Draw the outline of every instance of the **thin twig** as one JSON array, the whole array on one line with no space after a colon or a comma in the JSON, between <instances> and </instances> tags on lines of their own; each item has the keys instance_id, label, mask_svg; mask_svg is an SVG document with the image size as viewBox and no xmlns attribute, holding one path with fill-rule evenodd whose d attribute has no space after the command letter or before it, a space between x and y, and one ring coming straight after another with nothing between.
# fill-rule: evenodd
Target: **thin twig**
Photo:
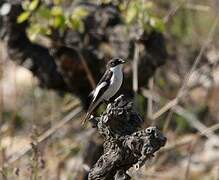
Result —
<instances>
[{"instance_id":1,"label":"thin twig","mask_svg":"<svg viewBox=\"0 0 219 180\"><path fill-rule=\"evenodd\" d=\"M135 43L135 49L133 63L133 90L136 94L138 90L138 69L139 53L139 47L137 43Z\"/></svg>"},{"instance_id":2,"label":"thin twig","mask_svg":"<svg viewBox=\"0 0 219 180\"><path fill-rule=\"evenodd\" d=\"M192 66L190 70L186 76L181 87L178 92L176 98L178 98L178 99L182 97L185 93L186 87L187 89L187 84L193 72L194 72L198 65L205 51L212 40L216 30L216 28L218 24L218 18L217 16L208 34L208 36L204 44L201 48L201 49Z\"/></svg>"},{"instance_id":3,"label":"thin twig","mask_svg":"<svg viewBox=\"0 0 219 180\"><path fill-rule=\"evenodd\" d=\"M185 174L184 178L185 180L189 179L190 167L192 160L193 151L197 142L198 141L192 141L189 145L188 154L189 152L187 159L188 157L188 162L185 170Z\"/></svg>"},{"instance_id":4,"label":"thin twig","mask_svg":"<svg viewBox=\"0 0 219 180\"><path fill-rule=\"evenodd\" d=\"M187 145L188 144L189 144L193 141L197 139L198 139L204 135L204 137L207 133L211 132L211 133L219 129L219 123L216 124L206 128L205 131L201 132L197 133L199 134L194 134L194 136L192 137L190 136L177 141L170 143L172 144L167 144L165 147L160 150L160 152L164 152L172 150L172 149Z\"/></svg>"},{"instance_id":5,"label":"thin twig","mask_svg":"<svg viewBox=\"0 0 219 180\"><path fill-rule=\"evenodd\" d=\"M206 128L204 131L200 132L197 133L192 136L187 136L182 139L176 141L166 145L166 146L161 149L160 149L159 153L166 153L167 151L171 151L173 149L179 148L183 146L191 144L190 145L190 149L189 149L191 153L190 154L188 158L191 163L192 150L196 144L199 139L200 138L204 135L208 134L209 132L213 132L219 129L219 123L218 123L214 125ZM186 171L185 177L188 178L189 176L189 164L190 166L189 162Z\"/></svg>"},{"instance_id":6,"label":"thin twig","mask_svg":"<svg viewBox=\"0 0 219 180\"><path fill-rule=\"evenodd\" d=\"M147 110L147 118L152 119L153 119L152 114L153 116L153 101L149 96L148 100L147 105L148 103ZM149 80L149 90L152 91L153 89L154 80L152 76Z\"/></svg>"},{"instance_id":7,"label":"thin twig","mask_svg":"<svg viewBox=\"0 0 219 180\"><path fill-rule=\"evenodd\" d=\"M15 125L17 113L18 108L17 110L17 99L18 95L17 80L16 74L17 72L17 68L15 64L12 64L13 70L13 80L14 86L13 101L13 111L12 116L11 127L11 131L10 129L11 133L11 136L13 136L15 128Z\"/></svg>"},{"instance_id":8,"label":"thin twig","mask_svg":"<svg viewBox=\"0 0 219 180\"><path fill-rule=\"evenodd\" d=\"M172 111L168 111L170 112L168 113L166 118L165 121L163 128L163 132L166 132L168 130L169 124L170 124L173 113L173 110L170 110Z\"/></svg>"},{"instance_id":9,"label":"thin twig","mask_svg":"<svg viewBox=\"0 0 219 180\"><path fill-rule=\"evenodd\" d=\"M171 143L172 144L167 144L165 147L160 150L160 153L169 151L173 149L179 148L186 145L190 144L189 154L188 161L188 165L187 165L185 174L184 178L187 179L188 179L189 175L189 169L191 161L191 160L193 149L200 138L204 135L208 134L210 132L212 133L218 129L219 129L219 123L207 128L204 131L196 133L195 135L184 138Z\"/></svg>"},{"instance_id":10,"label":"thin twig","mask_svg":"<svg viewBox=\"0 0 219 180\"><path fill-rule=\"evenodd\" d=\"M189 112L180 106L178 105L174 107L174 112L175 112L181 116L187 119L189 119L190 124L194 127L196 127L196 129L200 132L205 132L205 130L208 128L198 120L195 116L195 115ZM206 137L210 138L214 136L217 136L211 132L206 132L205 134Z\"/></svg>"},{"instance_id":11,"label":"thin twig","mask_svg":"<svg viewBox=\"0 0 219 180\"><path fill-rule=\"evenodd\" d=\"M175 105L172 112L174 112L185 118L190 124L192 126L200 132L206 132L204 135L208 138L215 136L215 134L211 132L207 132L206 131L207 127L198 120L195 115L187 110L181 106L179 105ZM142 93L145 97L150 98L155 102L158 103L161 101L161 96L158 94L154 92L151 92L145 89L142 89ZM169 104L175 104L170 101L170 103L166 103ZM166 100L166 99L162 97L162 99ZM166 129L165 127L164 129Z\"/></svg>"},{"instance_id":12,"label":"thin twig","mask_svg":"<svg viewBox=\"0 0 219 180\"><path fill-rule=\"evenodd\" d=\"M195 60L195 61L192 66L190 70L186 76L181 87L178 92L176 96L176 101L179 102L180 98L182 98L187 92L187 88L188 88L187 84L193 72L194 72L198 65L200 61L202 56L210 43L212 40L216 30L216 28L218 24L218 17L216 17L214 22L210 30L207 38L198 55ZM167 129L170 123L172 116L173 112L172 109L176 106L172 106L170 110L167 117L166 121L165 130Z\"/></svg>"},{"instance_id":13,"label":"thin twig","mask_svg":"<svg viewBox=\"0 0 219 180\"><path fill-rule=\"evenodd\" d=\"M91 71L85 59L84 60L84 56L82 54L80 49L78 47L77 49L71 46L69 46L65 44L64 45L65 47L69 47L68 48L73 50L77 52L80 59L84 68L86 74L89 82L92 88L94 89L96 87L96 83L93 76Z\"/></svg>"},{"instance_id":14,"label":"thin twig","mask_svg":"<svg viewBox=\"0 0 219 180\"><path fill-rule=\"evenodd\" d=\"M4 104L4 93L3 84L4 83L0 82L0 124L4 123L3 122L3 118ZM0 48L1 50L0 54L1 52L0 65L0 75L1 81L4 77L4 70L5 66L2 53L3 49L2 51L3 48L2 47ZM1 137L0 139L0 148L1 146ZM1 133L1 128L0 131Z\"/></svg>"},{"instance_id":15,"label":"thin twig","mask_svg":"<svg viewBox=\"0 0 219 180\"><path fill-rule=\"evenodd\" d=\"M173 107L178 103L177 99L176 98L172 100L171 100L166 104L159 110L155 113L152 115L152 119L156 119L166 112Z\"/></svg>"},{"instance_id":16,"label":"thin twig","mask_svg":"<svg viewBox=\"0 0 219 180\"><path fill-rule=\"evenodd\" d=\"M190 167L191 164L193 151L195 147L196 146L199 139L203 134L204 133L200 133L196 136L195 137L192 141L191 141L189 149L188 163L186 167L184 179L187 180L189 179ZM217 124L216 124L209 128L210 129L214 129L214 131L216 127L216 129L219 128L219 123ZM208 128L207 131L209 131ZM212 130L211 131L212 133Z\"/></svg>"},{"instance_id":17,"label":"thin twig","mask_svg":"<svg viewBox=\"0 0 219 180\"><path fill-rule=\"evenodd\" d=\"M188 4L184 7L190 10L200 11L205 12L209 12L211 8L209 6L197 4Z\"/></svg>"},{"instance_id":18,"label":"thin twig","mask_svg":"<svg viewBox=\"0 0 219 180\"><path fill-rule=\"evenodd\" d=\"M84 69L87 75L87 77L92 88L94 89L96 85L96 83L92 74L88 66L88 65L83 56L79 51L78 53L79 57L84 67Z\"/></svg>"},{"instance_id":19,"label":"thin twig","mask_svg":"<svg viewBox=\"0 0 219 180\"><path fill-rule=\"evenodd\" d=\"M171 8L167 14L163 19L164 23L167 23L174 14L176 14L176 13L182 6L187 0L182 0L181 2L172 8Z\"/></svg>"},{"instance_id":20,"label":"thin twig","mask_svg":"<svg viewBox=\"0 0 219 180\"><path fill-rule=\"evenodd\" d=\"M133 90L135 94L134 101L136 107L137 105L137 100L138 84L138 70L139 54L140 49L139 51L139 46L136 42L135 44L135 49L133 63Z\"/></svg>"},{"instance_id":21,"label":"thin twig","mask_svg":"<svg viewBox=\"0 0 219 180\"><path fill-rule=\"evenodd\" d=\"M199 131L199 136L202 136L213 132L219 129L219 123L215 124L210 127L205 129L204 131L200 132Z\"/></svg>"},{"instance_id":22,"label":"thin twig","mask_svg":"<svg viewBox=\"0 0 219 180\"><path fill-rule=\"evenodd\" d=\"M212 40L215 33L216 28L218 24L218 19L216 18L209 32L207 39L204 44L201 48L201 49L192 66L189 72L187 73L185 78L180 89L179 90L175 98L176 99L174 99L166 105L160 110L157 112L155 117L157 118L161 116L161 115L174 107L178 104L180 98L181 98L186 94L187 90L187 84L193 72L194 72L198 65L200 61L202 56L209 44ZM167 121L165 122L169 123L170 120L172 116L172 114L170 110Z\"/></svg>"},{"instance_id":23,"label":"thin twig","mask_svg":"<svg viewBox=\"0 0 219 180\"><path fill-rule=\"evenodd\" d=\"M80 107L78 107L75 109L67 115L60 121L55 125L49 129L44 133L40 136L39 137L37 141L40 143L47 139L49 137L53 134L59 129L67 123L69 122L78 115L82 112L82 108ZM18 160L31 150L32 146L29 144L20 151L17 152L17 153L10 155L8 159L7 164L11 164L16 161Z\"/></svg>"},{"instance_id":24,"label":"thin twig","mask_svg":"<svg viewBox=\"0 0 219 180\"><path fill-rule=\"evenodd\" d=\"M180 140L175 140L175 141L168 144L163 148L160 150L160 153L170 151L173 149L183 147L181 146L189 145L187 144L191 143L192 140L194 140L195 135L193 136L188 136L178 139Z\"/></svg>"}]
</instances>

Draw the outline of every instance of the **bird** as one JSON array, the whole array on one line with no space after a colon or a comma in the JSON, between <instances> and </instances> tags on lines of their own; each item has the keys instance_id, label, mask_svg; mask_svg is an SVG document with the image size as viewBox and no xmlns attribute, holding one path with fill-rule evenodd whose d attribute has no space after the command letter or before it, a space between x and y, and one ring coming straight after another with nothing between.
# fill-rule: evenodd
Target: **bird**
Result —
<instances>
[{"instance_id":1,"label":"bird","mask_svg":"<svg viewBox=\"0 0 219 180\"><path fill-rule=\"evenodd\" d=\"M123 81L123 64L126 62L121 58L114 58L109 61L108 62L106 66L106 70L104 74L98 83L95 89L91 92L89 96L91 99L90 104L88 108L87 112L83 121L82 123L83 125L86 121L91 115L91 114L100 103L109 101L113 96L117 93L121 86Z\"/></svg>"}]
</instances>

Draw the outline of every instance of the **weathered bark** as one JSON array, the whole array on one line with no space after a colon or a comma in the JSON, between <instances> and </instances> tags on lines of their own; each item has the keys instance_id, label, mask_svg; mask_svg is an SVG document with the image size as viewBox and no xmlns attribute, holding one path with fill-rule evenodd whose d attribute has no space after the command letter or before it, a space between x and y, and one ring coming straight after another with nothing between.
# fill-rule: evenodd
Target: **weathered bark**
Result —
<instances>
[{"instance_id":1,"label":"weathered bark","mask_svg":"<svg viewBox=\"0 0 219 180\"><path fill-rule=\"evenodd\" d=\"M129 175L125 173L128 169L134 165L138 168L142 166L145 162L147 160L152 157L154 153L160 149L166 143L166 139L159 130L155 127L149 127L143 130L138 130L143 122L143 121L139 116L133 109L131 102L126 101L124 96L119 96L113 103L109 104L105 112L99 117L94 117L90 120L97 129L98 133L102 135L104 139L104 153L99 159L89 173L89 180L110 180L114 179L119 180L126 180L131 179Z\"/></svg>"}]
</instances>

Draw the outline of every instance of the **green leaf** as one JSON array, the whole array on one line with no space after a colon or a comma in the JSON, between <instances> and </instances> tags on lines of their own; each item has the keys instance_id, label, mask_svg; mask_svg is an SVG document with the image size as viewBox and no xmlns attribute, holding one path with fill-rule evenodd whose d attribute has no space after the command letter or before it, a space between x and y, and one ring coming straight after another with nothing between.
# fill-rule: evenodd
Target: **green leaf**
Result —
<instances>
[{"instance_id":1,"label":"green leaf","mask_svg":"<svg viewBox=\"0 0 219 180\"><path fill-rule=\"evenodd\" d=\"M71 19L70 24L71 28L72 28L80 32L84 32L84 26L83 22L79 19L77 18L73 18L75 19Z\"/></svg>"},{"instance_id":2,"label":"green leaf","mask_svg":"<svg viewBox=\"0 0 219 180\"><path fill-rule=\"evenodd\" d=\"M61 27L59 28L64 28L65 22L65 17L63 16L58 16L54 17L54 18L52 26L56 28Z\"/></svg>"},{"instance_id":3,"label":"green leaf","mask_svg":"<svg viewBox=\"0 0 219 180\"><path fill-rule=\"evenodd\" d=\"M50 35L51 33L51 29L46 26L45 27L41 24L37 23L32 24L31 22L29 29L28 27L28 35L32 42L33 41L35 40L37 36L41 34L42 35Z\"/></svg>"},{"instance_id":4,"label":"green leaf","mask_svg":"<svg viewBox=\"0 0 219 180\"><path fill-rule=\"evenodd\" d=\"M57 6L54 6L51 11L51 14L54 16L58 16L63 15L63 11L61 7Z\"/></svg>"},{"instance_id":5,"label":"green leaf","mask_svg":"<svg viewBox=\"0 0 219 180\"><path fill-rule=\"evenodd\" d=\"M44 6L41 6L38 10L38 15L39 13L40 17L47 19L50 19L52 17L51 12L52 11L48 8Z\"/></svg>"},{"instance_id":6,"label":"green leaf","mask_svg":"<svg viewBox=\"0 0 219 180\"><path fill-rule=\"evenodd\" d=\"M39 4L39 0L33 0L29 5L28 10L33 11L36 9Z\"/></svg>"},{"instance_id":7,"label":"green leaf","mask_svg":"<svg viewBox=\"0 0 219 180\"><path fill-rule=\"evenodd\" d=\"M19 15L17 19L17 23L22 23L27 20L30 16L30 12L29 11L25 11Z\"/></svg>"},{"instance_id":8,"label":"green leaf","mask_svg":"<svg viewBox=\"0 0 219 180\"><path fill-rule=\"evenodd\" d=\"M88 11L84 8L82 7L78 7L76 8L75 8L71 17L73 19L77 18L75 19L81 19L87 16L88 15Z\"/></svg>"},{"instance_id":9,"label":"green leaf","mask_svg":"<svg viewBox=\"0 0 219 180\"><path fill-rule=\"evenodd\" d=\"M84 8L82 7L79 7L75 8L69 20L68 25L72 28L80 32L84 32L84 27L83 18L84 18L88 15L88 11Z\"/></svg>"},{"instance_id":10,"label":"green leaf","mask_svg":"<svg viewBox=\"0 0 219 180\"><path fill-rule=\"evenodd\" d=\"M134 20L136 17L138 13L138 10L136 6L131 6L127 11L127 13L125 19L128 24L129 24L134 21Z\"/></svg>"},{"instance_id":11,"label":"green leaf","mask_svg":"<svg viewBox=\"0 0 219 180\"><path fill-rule=\"evenodd\" d=\"M39 33L40 33L40 29L41 29L40 25L36 23L37 24L31 24L29 28L28 29L28 35L31 41L34 41Z\"/></svg>"},{"instance_id":12,"label":"green leaf","mask_svg":"<svg viewBox=\"0 0 219 180\"><path fill-rule=\"evenodd\" d=\"M155 17L151 17L149 22L152 27L161 32L163 32L165 29L165 25L162 19L159 19Z\"/></svg>"}]
</instances>

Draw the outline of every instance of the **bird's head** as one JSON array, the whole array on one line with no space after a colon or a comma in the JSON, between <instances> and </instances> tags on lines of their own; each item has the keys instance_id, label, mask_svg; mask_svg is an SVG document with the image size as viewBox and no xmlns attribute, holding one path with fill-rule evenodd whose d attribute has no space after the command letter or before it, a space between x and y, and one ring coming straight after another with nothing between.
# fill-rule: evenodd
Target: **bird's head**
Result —
<instances>
[{"instance_id":1,"label":"bird's head","mask_svg":"<svg viewBox=\"0 0 219 180\"><path fill-rule=\"evenodd\" d=\"M110 60L107 64L107 68L110 69L114 69L118 67L122 67L125 62L122 58L114 58Z\"/></svg>"}]
</instances>

